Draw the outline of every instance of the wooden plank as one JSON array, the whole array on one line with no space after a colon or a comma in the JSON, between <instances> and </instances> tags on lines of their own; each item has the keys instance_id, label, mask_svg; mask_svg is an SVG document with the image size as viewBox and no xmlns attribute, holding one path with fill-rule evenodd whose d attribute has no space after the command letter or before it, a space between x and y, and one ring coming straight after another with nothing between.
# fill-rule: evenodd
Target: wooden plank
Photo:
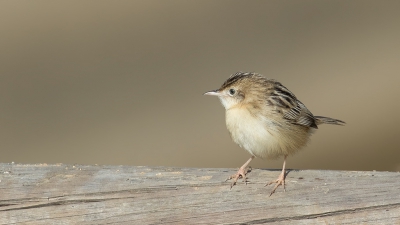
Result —
<instances>
[{"instance_id":1,"label":"wooden plank","mask_svg":"<svg viewBox=\"0 0 400 225\"><path fill-rule=\"evenodd\" d=\"M181 168L161 167L105 166L70 165L34 165L0 164L0 224L343 224L400 224L400 172L354 171L340 171L292 170L288 173L286 192L280 187L275 194L268 198L271 187L263 187L266 182L277 178L280 172L276 170L254 169L248 175L250 183L246 185L241 182L230 190L230 183L223 181L230 175L234 173L235 169Z\"/></svg>"}]
</instances>

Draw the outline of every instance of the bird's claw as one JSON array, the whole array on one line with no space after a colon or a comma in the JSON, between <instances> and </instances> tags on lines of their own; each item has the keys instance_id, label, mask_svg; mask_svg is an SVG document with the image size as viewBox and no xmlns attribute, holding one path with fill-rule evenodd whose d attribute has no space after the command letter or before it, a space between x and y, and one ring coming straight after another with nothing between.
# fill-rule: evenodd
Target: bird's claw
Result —
<instances>
[{"instance_id":1,"label":"bird's claw","mask_svg":"<svg viewBox=\"0 0 400 225\"><path fill-rule=\"evenodd\" d=\"M283 173L281 173L279 177L276 180L268 182L265 186L267 186L271 184L276 183L276 184L271 192L269 196L271 196L274 192L275 194L275 190L281 185L283 186L284 192L286 192L285 185L285 174Z\"/></svg>"},{"instance_id":2,"label":"bird's claw","mask_svg":"<svg viewBox=\"0 0 400 225\"><path fill-rule=\"evenodd\" d=\"M241 167L236 174L234 174L229 177L225 180L225 182L229 180L233 180L233 181L230 186L230 190L235 184L236 186L237 180L242 178L242 182L245 182L246 186L248 182L246 175L247 173L251 171L251 167L247 168L243 168Z\"/></svg>"}]
</instances>

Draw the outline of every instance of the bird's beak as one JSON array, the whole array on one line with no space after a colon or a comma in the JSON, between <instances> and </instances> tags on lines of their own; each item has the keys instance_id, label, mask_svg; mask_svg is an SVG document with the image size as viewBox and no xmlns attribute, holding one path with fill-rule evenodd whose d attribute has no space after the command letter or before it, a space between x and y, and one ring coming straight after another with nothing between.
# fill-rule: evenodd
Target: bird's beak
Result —
<instances>
[{"instance_id":1,"label":"bird's beak","mask_svg":"<svg viewBox=\"0 0 400 225\"><path fill-rule=\"evenodd\" d=\"M219 90L211 90L213 91L209 91L205 93L204 94L204 95L219 96L222 94L217 91Z\"/></svg>"}]
</instances>

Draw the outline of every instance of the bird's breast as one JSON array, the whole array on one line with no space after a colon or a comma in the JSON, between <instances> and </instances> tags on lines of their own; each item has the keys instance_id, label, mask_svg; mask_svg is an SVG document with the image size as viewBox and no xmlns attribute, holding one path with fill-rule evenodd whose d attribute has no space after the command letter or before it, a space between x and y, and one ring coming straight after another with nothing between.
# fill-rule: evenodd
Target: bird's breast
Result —
<instances>
[{"instance_id":1,"label":"bird's breast","mask_svg":"<svg viewBox=\"0 0 400 225\"><path fill-rule=\"evenodd\" d=\"M274 121L262 115L255 115L251 113L247 110L242 108L234 108L226 111L226 124L232 138L234 142L246 150L251 154L257 157L263 158L270 157L274 158L280 155L279 149L280 150L277 131L274 128Z\"/></svg>"}]
</instances>

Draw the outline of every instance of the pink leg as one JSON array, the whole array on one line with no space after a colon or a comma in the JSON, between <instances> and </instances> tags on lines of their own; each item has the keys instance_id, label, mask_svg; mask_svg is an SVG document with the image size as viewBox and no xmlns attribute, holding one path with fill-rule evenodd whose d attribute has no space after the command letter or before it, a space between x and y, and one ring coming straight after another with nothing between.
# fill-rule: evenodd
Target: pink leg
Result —
<instances>
[{"instance_id":1,"label":"pink leg","mask_svg":"<svg viewBox=\"0 0 400 225\"><path fill-rule=\"evenodd\" d=\"M233 179L233 181L231 185L231 188L235 185L238 179L241 178L243 179L243 182L246 182L247 178L246 177L248 164L256 157L252 156L251 157L245 164L240 167L237 173L229 177L228 177L226 181L229 180Z\"/></svg>"},{"instance_id":2,"label":"pink leg","mask_svg":"<svg viewBox=\"0 0 400 225\"><path fill-rule=\"evenodd\" d=\"M267 186L273 183L277 183L276 184L269 196L271 196L275 191L278 187L278 186L282 185L284 190L285 191L286 191L285 188L285 174L286 176L285 170L286 160L287 156L284 156L284 161L282 171L278 178L279 179L277 179L273 181L271 181L264 186Z\"/></svg>"}]
</instances>

